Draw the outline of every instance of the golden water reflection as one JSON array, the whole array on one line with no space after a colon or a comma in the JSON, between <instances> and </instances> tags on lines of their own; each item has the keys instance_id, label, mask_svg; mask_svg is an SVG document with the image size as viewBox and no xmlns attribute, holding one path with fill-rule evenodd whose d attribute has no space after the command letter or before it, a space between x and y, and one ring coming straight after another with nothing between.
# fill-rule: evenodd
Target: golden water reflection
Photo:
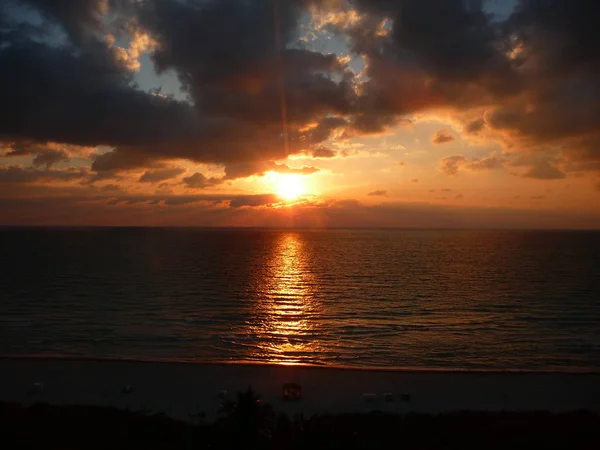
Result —
<instances>
[{"instance_id":1,"label":"golden water reflection","mask_svg":"<svg viewBox=\"0 0 600 450\"><path fill-rule=\"evenodd\" d=\"M319 314L319 306L315 298L317 286L311 270L310 257L301 236L295 233L281 233L271 257L267 262L265 274L254 310L246 333L256 338L256 346L249 347L249 359L282 364L294 364L315 362L313 353L319 349L318 331L315 326L316 318Z\"/></svg>"}]
</instances>

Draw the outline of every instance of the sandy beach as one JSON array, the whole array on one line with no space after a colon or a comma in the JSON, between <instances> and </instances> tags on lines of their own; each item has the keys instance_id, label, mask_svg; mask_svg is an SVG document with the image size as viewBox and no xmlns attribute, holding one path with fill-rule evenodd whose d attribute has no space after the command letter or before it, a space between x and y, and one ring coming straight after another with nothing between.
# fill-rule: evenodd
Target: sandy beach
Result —
<instances>
[{"instance_id":1,"label":"sandy beach","mask_svg":"<svg viewBox=\"0 0 600 450\"><path fill-rule=\"evenodd\" d=\"M78 404L116 407L135 411L162 412L176 419L192 420L201 411L209 421L216 417L221 403L218 392L226 390L228 399L235 399L235 393L251 386L265 403L271 404L277 412L313 414L318 413L367 412L371 411L440 413L465 410L476 411L509 411L540 410L562 412L585 409L600 412L600 374L400 371L358 370L296 366L281 366L226 364L198 364L56 359L8 359L0 359L0 401L27 404L43 401L53 404ZM304 396L300 402L283 402L281 394L282 383L300 383Z\"/></svg>"}]
</instances>

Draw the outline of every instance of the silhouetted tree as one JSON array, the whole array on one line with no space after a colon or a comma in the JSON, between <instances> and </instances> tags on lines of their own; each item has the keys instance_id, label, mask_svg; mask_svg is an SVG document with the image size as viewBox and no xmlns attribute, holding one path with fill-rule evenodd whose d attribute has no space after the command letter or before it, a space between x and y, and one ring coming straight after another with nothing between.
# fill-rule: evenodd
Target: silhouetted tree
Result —
<instances>
[{"instance_id":1,"label":"silhouetted tree","mask_svg":"<svg viewBox=\"0 0 600 450\"><path fill-rule=\"evenodd\" d=\"M269 448L269 444L275 428L273 408L263 403L250 387L244 392L238 393L236 406L228 419L228 431L230 434L230 443L232 448Z\"/></svg>"}]
</instances>

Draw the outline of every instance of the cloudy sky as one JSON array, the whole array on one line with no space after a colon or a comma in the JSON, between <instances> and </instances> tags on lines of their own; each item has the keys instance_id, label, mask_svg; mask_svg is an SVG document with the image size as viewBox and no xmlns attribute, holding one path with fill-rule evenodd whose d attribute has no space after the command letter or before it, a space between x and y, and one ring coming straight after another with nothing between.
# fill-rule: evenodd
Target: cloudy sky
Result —
<instances>
[{"instance_id":1,"label":"cloudy sky","mask_svg":"<svg viewBox=\"0 0 600 450\"><path fill-rule=\"evenodd\" d=\"M4 0L0 9L0 225L149 225L345 227L349 226L583 228L600 228L600 47L596 46L600 3L593 0Z\"/></svg>"}]
</instances>

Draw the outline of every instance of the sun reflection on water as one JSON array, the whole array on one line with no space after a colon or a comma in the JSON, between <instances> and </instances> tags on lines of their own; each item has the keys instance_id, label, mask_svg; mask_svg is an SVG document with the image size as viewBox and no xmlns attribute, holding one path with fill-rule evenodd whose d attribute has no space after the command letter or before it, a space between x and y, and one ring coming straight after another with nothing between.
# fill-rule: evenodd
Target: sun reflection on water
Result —
<instances>
[{"instance_id":1,"label":"sun reflection on water","mask_svg":"<svg viewBox=\"0 0 600 450\"><path fill-rule=\"evenodd\" d=\"M253 360L257 359L279 364L293 364L313 362L312 354L319 346L315 328L315 317L319 314L318 305L314 298L316 287L310 268L310 262L301 237L294 233L283 233L279 238L271 258L266 265L267 269L252 317L249 321L246 333L256 338L256 346L250 347L248 357Z\"/></svg>"}]
</instances>

